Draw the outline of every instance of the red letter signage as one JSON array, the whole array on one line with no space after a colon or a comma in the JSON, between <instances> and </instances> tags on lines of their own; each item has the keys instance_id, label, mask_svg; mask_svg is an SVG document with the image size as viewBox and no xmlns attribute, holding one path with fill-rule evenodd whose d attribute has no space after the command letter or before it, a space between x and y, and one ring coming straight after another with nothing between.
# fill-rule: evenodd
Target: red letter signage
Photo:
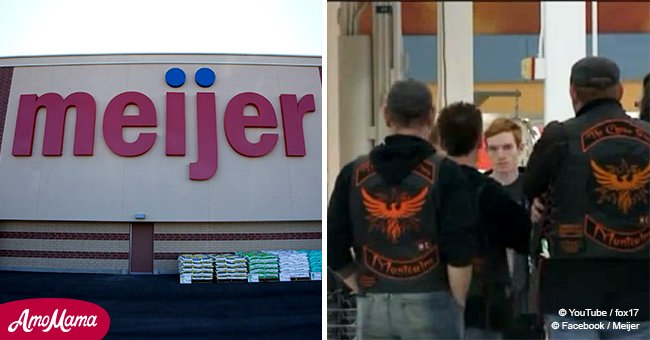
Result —
<instances>
[{"instance_id":1,"label":"red letter signage","mask_svg":"<svg viewBox=\"0 0 650 340\"><path fill-rule=\"evenodd\" d=\"M12 154L16 156L31 156L34 136L37 112L43 107L46 113L44 140L42 154L46 156L61 156L64 136L65 119L67 111L70 107L76 107L76 120L74 146L74 155L79 156L93 155L96 107L94 99L90 94L83 92L74 92L64 99L58 93L48 93L39 97L34 94L21 95L19 105Z\"/></svg>"},{"instance_id":2,"label":"red letter signage","mask_svg":"<svg viewBox=\"0 0 650 340\"><path fill-rule=\"evenodd\" d=\"M314 96L310 94L302 97L298 102L296 95L281 94L280 98L282 111L286 156L306 156L303 126L303 118L306 113L315 112L315 107Z\"/></svg>"},{"instance_id":3,"label":"red letter signage","mask_svg":"<svg viewBox=\"0 0 650 340\"><path fill-rule=\"evenodd\" d=\"M181 92L173 92L167 93L166 100L166 156L184 156L186 153L186 138L185 107L185 94Z\"/></svg>"},{"instance_id":4,"label":"red letter signage","mask_svg":"<svg viewBox=\"0 0 650 340\"><path fill-rule=\"evenodd\" d=\"M246 92L237 95L231 99L226 108L224 120L224 126L227 139L234 150L240 154L249 157L259 157L270 153L277 143L278 135L274 133L266 133L261 135L258 143L252 143L247 140L245 132L245 128L249 127L266 128L277 128L277 121L274 110L270 102L264 97L256 93ZM246 105L251 105L255 107L258 113L258 116L248 116L244 115L244 109Z\"/></svg>"},{"instance_id":5,"label":"red letter signage","mask_svg":"<svg viewBox=\"0 0 650 340\"><path fill-rule=\"evenodd\" d=\"M140 133L136 141L129 143L124 141L122 131L124 127L157 127L156 111L153 103L148 97L141 93L137 92L125 92L118 95L109 102L104 115L103 124L103 132L106 143L111 150L118 155L128 157L132 157L141 155L147 152L154 144L156 137L156 133ZM128 105L136 105L139 109L139 115L124 115L124 111Z\"/></svg>"},{"instance_id":6,"label":"red letter signage","mask_svg":"<svg viewBox=\"0 0 650 340\"><path fill-rule=\"evenodd\" d=\"M211 178L216 172L218 165L218 152L217 143L216 120L216 101L214 93L197 93L197 117L198 151L198 158L196 162L190 164L190 180L206 180Z\"/></svg>"}]
</instances>

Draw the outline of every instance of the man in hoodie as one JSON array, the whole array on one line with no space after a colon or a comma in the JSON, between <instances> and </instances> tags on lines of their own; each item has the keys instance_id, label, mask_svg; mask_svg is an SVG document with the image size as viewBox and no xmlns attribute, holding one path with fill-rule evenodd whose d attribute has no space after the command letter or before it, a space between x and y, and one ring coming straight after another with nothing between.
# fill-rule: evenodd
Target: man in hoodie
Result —
<instances>
[{"instance_id":1,"label":"man in hoodie","mask_svg":"<svg viewBox=\"0 0 650 340\"><path fill-rule=\"evenodd\" d=\"M357 293L357 336L362 339L458 339L463 337L463 308L471 275L471 260L474 250L473 233L477 212L466 180L456 164L440 156L427 140L434 122L434 111L430 89L424 84L414 80L397 81L390 89L384 111L385 121L392 133L368 155L360 157L343 168L337 178L328 209L328 266Z\"/></svg>"},{"instance_id":2,"label":"man in hoodie","mask_svg":"<svg viewBox=\"0 0 650 340\"><path fill-rule=\"evenodd\" d=\"M479 172L476 167L482 135L482 116L480 110L471 104L460 102L449 105L442 109L437 123L440 134L440 143L449 158L458 163L474 189L473 194L479 205L479 219L477 223L477 233L478 251L474 261L474 270L465 313L466 327L466 339L501 339L512 315L512 307L506 295L510 280L506 250L511 248L522 254L527 254L530 229L530 220L525 208L512 199L498 182Z\"/></svg>"}]
</instances>

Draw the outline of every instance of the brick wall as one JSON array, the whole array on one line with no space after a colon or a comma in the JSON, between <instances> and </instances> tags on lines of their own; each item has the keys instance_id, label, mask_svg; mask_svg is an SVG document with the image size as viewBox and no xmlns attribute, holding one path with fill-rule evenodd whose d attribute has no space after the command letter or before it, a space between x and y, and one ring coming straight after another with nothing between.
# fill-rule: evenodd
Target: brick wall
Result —
<instances>
[{"instance_id":1,"label":"brick wall","mask_svg":"<svg viewBox=\"0 0 650 340\"><path fill-rule=\"evenodd\" d=\"M154 228L154 270L161 273L177 273L177 256L186 253L215 253L256 250L305 250L321 249L322 229L322 222L312 222L223 223L197 223L193 224L181 223L155 223Z\"/></svg>"},{"instance_id":2,"label":"brick wall","mask_svg":"<svg viewBox=\"0 0 650 340\"><path fill-rule=\"evenodd\" d=\"M60 271L67 272L129 273L130 223L64 222L23 221L0 221L0 270ZM154 273L177 273L177 256L186 253L217 253L256 250L280 250L321 249L322 230L321 222L220 223L154 223Z\"/></svg>"},{"instance_id":3,"label":"brick wall","mask_svg":"<svg viewBox=\"0 0 650 340\"><path fill-rule=\"evenodd\" d=\"M7 108L10 90L12 82L13 71L13 67L0 67L0 150L2 146L3 135L6 118Z\"/></svg>"},{"instance_id":4,"label":"brick wall","mask_svg":"<svg viewBox=\"0 0 650 340\"><path fill-rule=\"evenodd\" d=\"M124 273L128 272L129 258L129 223L65 222L0 221L0 269L19 270L77 272L97 272Z\"/></svg>"}]
</instances>

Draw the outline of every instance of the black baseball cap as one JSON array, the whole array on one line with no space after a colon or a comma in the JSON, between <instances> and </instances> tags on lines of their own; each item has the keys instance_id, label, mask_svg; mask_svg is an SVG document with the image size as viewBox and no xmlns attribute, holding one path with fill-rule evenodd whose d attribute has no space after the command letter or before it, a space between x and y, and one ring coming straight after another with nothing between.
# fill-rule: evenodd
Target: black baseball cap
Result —
<instances>
[{"instance_id":1,"label":"black baseball cap","mask_svg":"<svg viewBox=\"0 0 650 340\"><path fill-rule=\"evenodd\" d=\"M587 57L578 61L572 66L570 80L571 84L577 87L590 87L603 89L614 85L620 83L620 70L616 63L609 59L601 57Z\"/></svg>"}]
</instances>

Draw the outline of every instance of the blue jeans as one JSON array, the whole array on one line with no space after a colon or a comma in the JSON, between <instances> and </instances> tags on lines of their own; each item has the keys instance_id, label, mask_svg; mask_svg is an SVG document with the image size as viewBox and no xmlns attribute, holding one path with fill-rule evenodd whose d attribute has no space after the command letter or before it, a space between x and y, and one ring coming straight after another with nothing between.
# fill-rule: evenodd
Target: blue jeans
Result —
<instances>
[{"instance_id":1,"label":"blue jeans","mask_svg":"<svg viewBox=\"0 0 650 340\"><path fill-rule=\"evenodd\" d=\"M443 292L419 293L369 293L364 296L357 296L357 338L362 340L371 339L463 339L463 310L456 302L448 291Z\"/></svg>"},{"instance_id":2,"label":"blue jeans","mask_svg":"<svg viewBox=\"0 0 650 340\"><path fill-rule=\"evenodd\" d=\"M549 340L560 339L626 339L641 339L645 340L650 339L650 322L629 321L634 324L639 324L638 329L628 331L624 329L611 329L614 322L628 323L624 320L586 320L578 318L566 317L561 317L557 315L546 314L545 317L545 325L547 334ZM602 323L606 329L562 329L562 322L573 324L577 324L585 322L591 324ZM560 328L554 330L552 326L555 321ZM609 321L609 330L607 328Z\"/></svg>"}]
</instances>

